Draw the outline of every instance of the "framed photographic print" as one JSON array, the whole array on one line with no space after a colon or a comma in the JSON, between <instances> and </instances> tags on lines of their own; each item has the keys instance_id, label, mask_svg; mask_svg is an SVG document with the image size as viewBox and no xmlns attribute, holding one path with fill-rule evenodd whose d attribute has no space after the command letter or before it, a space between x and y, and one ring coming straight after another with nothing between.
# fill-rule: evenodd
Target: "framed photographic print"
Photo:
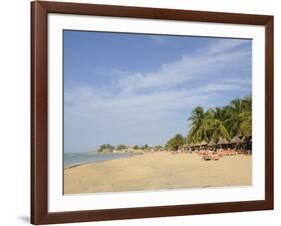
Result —
<instances>
[{"instance_id":1,"label":"framed photographic print","mask_svg":"<svg viewBox=\"0 0 281 226\"><path fill-rule=\"evenodd\" d=\"M44 224L185 215L273 209L273 16L224 13L167 9L36 1L31 3L31 187L31 224Z\"/></svg>"}]
</instances>

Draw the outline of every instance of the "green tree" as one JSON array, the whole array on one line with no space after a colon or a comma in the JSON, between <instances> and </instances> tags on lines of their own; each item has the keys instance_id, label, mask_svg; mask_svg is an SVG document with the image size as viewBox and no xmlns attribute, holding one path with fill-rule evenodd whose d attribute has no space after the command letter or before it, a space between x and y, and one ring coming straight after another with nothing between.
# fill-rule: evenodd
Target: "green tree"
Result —
<instances>
[{"instance_id":1,"label":"green tree","mask_svg":"<svg viewBox=\"0 0 281 226\"><path fill-rule=\"evenodd\" d=\"M166 148L169 150L178 150L178 148L184 144L185 144L185 138L180 134L176 134L174 137L169 140L166 144Z\"/></svg>"},{"instance_id":2,"label":"green tree","mask_svg":"<svg viewBox=\"0 0 281 226\"><path fill-rule=\"evenodd\" d=\"M251 96L247 96L242 100L242 104L243 112L240 113L241 122L240 127L241 132L243 136L250 136L252 133L252 98Z\"/></svg>"},{"instance_id":3,"label":"green tree","mask_svg":"<svg viewBox=\"0 0 281 226\"><path fill-rule=\"evenodd\" d=\"M146 144L142 146L141 149L144 150L148 149L149 148L148 144Z\"/></svg>"},{"instance_id":4,"label":"green tree","mask_svg":"<svg viewBox=\"0 0 281 226\"><path fill-rule=\"evenodd\" d=\"M251 96L248 96L243 99L234 99L234 100L230 102L230 110L231 114L229 119L228 122L228 126L229 132L232 137L237 135L240 136L247 136L251 135L252 131L251 129L252 127L252 100Z\"/></svg>"},{"instance_id":5,"label":"green tree","mask_svg":"<svg viewBox=\"0 0 281 226\"><path fill-rule=\"evenodd\" d=\"M207 140L209 140L207 132L208 132L210 126L207 119L210 117L210 112L205 112L203 108L204 107L198 106L200 107L196 107L191 113L191 115L188 119L191 128L187 137L188 143L197 143L202 141L203 140L209 141Z\"/></svg>"},{"instance_id":6,"label":"green tree","mask_svg":"<svg viewBox=\"0 0 281 226\"><path fill-rule=\"evenodd\" d=\"M126 145L122 144L120 144L117 146L117 150L122 150L126 149Z\"/></svg>"},{"instance_id":7,"label":"green tree","mask_svg":"<svg viewBox=\"0 0 281 226\"><path fill-rule=\"evenodd\" d=\"M212 140L216 142L221 138L224 138L228 140L232 137L237 136L251 136L252 132L252 99L250 95L242 99L237 98L231 101L229 105L222 107L218 107L204 111L203 107L196 107L191 113L191 115L188 119L190 129L187 138L187 143L199 143L204 140L208 142Z\"/></svg>"},{"instance_id":8,"label":"green tree","mask_svg":"<svg viewBox=\"0 0 281 226\"><path fill-rule=\"evenodd\" d=\"M116 148L112 145L108 144L102 144L98 149L97 151L100 152L111 152Z\"/></svg>"},{"instance_id":9,"label":"green tree","mask_svg":"<svg viewBox=\"0 0 281 226\"><path fill-rule=\"evenodd\" d=\"M230 139L230 136L228 131L226 127L226 124L229 117L230 116L228 108L224 107L223 108L219 107L216 107L218 108L208 110L209 113L207 118L206 119L208 126L207 129L209 130L206 132L208 135L208 139L209 141L212 140L216 142L221 138L224 138L228 140Z\"/></svg>"}]
</instances>

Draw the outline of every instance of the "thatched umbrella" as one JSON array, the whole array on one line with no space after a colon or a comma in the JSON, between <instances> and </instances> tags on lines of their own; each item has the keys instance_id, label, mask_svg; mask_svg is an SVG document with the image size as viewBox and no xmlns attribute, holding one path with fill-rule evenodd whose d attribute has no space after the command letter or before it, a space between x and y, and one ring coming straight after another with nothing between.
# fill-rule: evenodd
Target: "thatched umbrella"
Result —
<instances>
[{"instance_id":1,"label":"thatched umbrella","mask_svg":"<svg viewBox=\"0 0 281 226\"><path fill-rule=\"evenodd\" d=\"M235 144L237 144L242 143L241 139L237 136L236 136L232 138L230 142L230 143Z\"/></svg>"},{"instance_id":2,"label":"thatched umbrella","mask_svg":"<svg viewBox=\"0 0 281 226\"><path fill-rule=\"evenodd\" d=\"M245 143L252 142L252 136L245 136L241 139L241 143Z\"/></svg>"},{"instance_id":3,"label":"thatched umbrella","mask_svg":"<svg viewBox=\"0 0 281 226\"><path fill-rule=\"evenodd\" d=\"M228 141L224 138L221 138L220 136L218 143L217 143L220 148L223 148L223 146L227 146L228 145Z\"/></svg>"},{"instance_id":4,"label":"thatched umbrella","mask_svg":"<svg viewBox=\"0 0 281 226\"><path fill-rule=\"evenodd\" d=\"M235 149L237 150L238 149L238 145L242 143L242 140L237 136L236 136L232 138L230 142L231 144L235 144Z\"/></svg>"},{"instance_id":5,"label":"thatched umbrella","mask_svg":"<svg viewBox=\"0 0 281 226\"><path fill-rule=\"evenodd\" d=\"M194 146L194 145L195 144L192 143L188 144L188 145L191 150L193 150Z\"/></svg>"},{"instance_id":6,"label":"thatched umbrella","mask_svg":"<svg viewBox=\"0 0 281 226\"><path fill-rule=\"evenodd\" d=\"M208 147L209 145L211 147L216 145L216 143L212 140L208 143Z\"/></svg>"},{"instance_id":7,"label":"thatched umbrella","mask_svg":"<svg viewBox=\"0 0 281 226\"><path fill-rule=\"evenodd\" d=\"M217 144L221 145L225 145L229 143L228 142L225 138L220 138Z\"/></svg>"},{"instance_id":8,"label":"thatched umbrella","mask_svg":"<svg viewBox=\"0 0 281 226\"><path fill-rule=\"evenodd\" d=\"M189 147L189 145L188 144L184 144L182 147L184 151L188 149Z\"/></svg>"},{"instance_id":9,"label":"thatched umbrella","mask_svg":"<svg viewBox=\"0 0 281 226\"><path fill-rule=\"evenodd\" d=\"M208 144L204 139L200 144L200 146L204 146Z\"/></svg>"},{"instance_id":10,"label":"thatched umbrella","mask_svg":"<svg viewBox=\"0 0 281 226\"><path fill-rule=\"evenodd\" d=\"M199 150L200 148L200 143L198 142L193 146Z\"/></svg>"}]
</instances>

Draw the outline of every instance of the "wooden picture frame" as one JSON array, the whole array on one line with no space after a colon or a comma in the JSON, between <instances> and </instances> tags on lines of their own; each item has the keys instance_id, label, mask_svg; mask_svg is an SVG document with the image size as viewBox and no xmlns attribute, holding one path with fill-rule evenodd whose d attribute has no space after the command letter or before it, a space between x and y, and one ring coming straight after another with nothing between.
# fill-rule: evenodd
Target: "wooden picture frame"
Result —
<instances>
[{"instance_id":1,"label":"wooden picture frame","mask_svg":"<svg viewBox=\"0 0 281 226\"><path fill-rule=\"evenodd\" d=\"M44 224L78 222L141 218L188 215L197 214L220 213L244 211L269 210L273 209L273 124L273 16L240 14L196 11L167 9L100 5L56 2L35 1L31 3L31 224ZM203 22L233 24L252 25L261 25L265 27L265 129L265 200L232 202L180 205L168 206L159 206L97 210L61 212L49 212L48 209L48 58L47 54L48 44L48 34L47 30L48 24L48 13L72 14L79 15L133 18L158 19L165 20Z\"/></svg>"}]
</instances>

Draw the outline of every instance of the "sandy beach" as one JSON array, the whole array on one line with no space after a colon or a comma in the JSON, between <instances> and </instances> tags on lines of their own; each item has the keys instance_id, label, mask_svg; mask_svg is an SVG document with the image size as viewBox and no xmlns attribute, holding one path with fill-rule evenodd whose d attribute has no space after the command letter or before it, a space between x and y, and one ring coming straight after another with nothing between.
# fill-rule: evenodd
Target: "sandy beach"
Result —
<instances>
[{"instance_id":1,"label":"sandy beach","mask_svg":"<svg viewBox=\"0 0 281 226\"><path fill-rule=\"evenodd\" d=\"M186 153L174 154L167 152L156 152L100 162L86 164L64 169L64 194L107 192L150 190L170 189L181 188L202 188L211 187L234 186L242 186L251 185L252 171L252 157L247 155L225 156L217 161L204 161L197 153Z\"/></svg>"}]
</instances>

